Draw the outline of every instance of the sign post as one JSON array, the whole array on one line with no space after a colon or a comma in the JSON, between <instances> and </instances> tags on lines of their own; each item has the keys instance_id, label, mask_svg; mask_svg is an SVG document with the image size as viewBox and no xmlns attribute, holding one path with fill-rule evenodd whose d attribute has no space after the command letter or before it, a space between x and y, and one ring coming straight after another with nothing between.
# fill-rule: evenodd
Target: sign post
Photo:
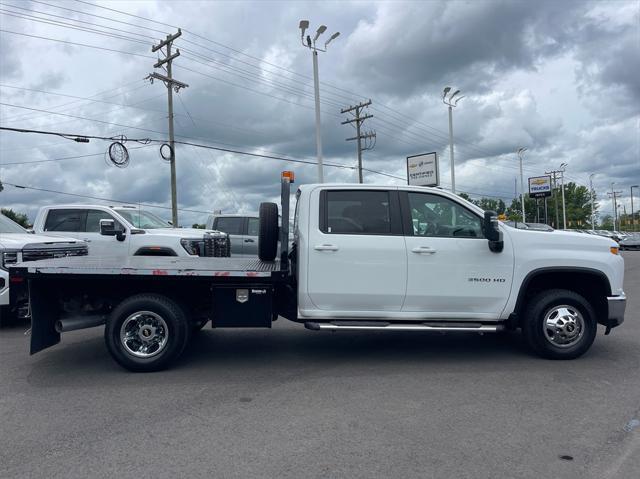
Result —
<instances>
[{"instance_id":1,"label":"sign post","mask_svg":"<svg viewBox=\"0 0 640 479\"><path fill-rule=\"evenodd\" d=\"M407 177L408 185L417 186L437 186L440 184L439 179L439 164L436 152L431 152L407 157Z\"/></svg>"}]
</instances>

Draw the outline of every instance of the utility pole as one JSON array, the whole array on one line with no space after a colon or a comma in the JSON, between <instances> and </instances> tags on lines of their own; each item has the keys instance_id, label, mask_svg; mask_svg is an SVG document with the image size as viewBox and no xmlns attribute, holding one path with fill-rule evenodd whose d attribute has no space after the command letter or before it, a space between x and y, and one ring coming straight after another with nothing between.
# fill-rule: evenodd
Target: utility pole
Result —
<instances>
[{"instance_id":1,"label":"utility pole","mask_svg":"<svg viewBox=\"0 0 640 479\"><path fill-rule=\"evenodd\" d=\"M634 215L633 196L633 189L639 187L639 185L633 185L630 187L631 207L631 219L632 231L635 231L635 220Z\"/></svg>"},{"instance_id":2,"label":"utility pole","mask_svg":"<svg viewBox=\"0 0 640 479\"><path fill-rule=\"evenodd\" d=\"M557 170L551 170L553 171L546 172L544 173L548 175L552 175L553 181L553 193L555 208L556 217L555 228L558 229L559 225L559 212L557 194L557 183L556 174L560 172Z\"/></svg>"},{"instance_id":3,"label":"utility pole","mask_svg":"<svg viewBox=\"0 0 640 479\"><path fill-rule=\"evenodd\" d=\"M166 57L159 60L154 64L154 68L163 68L166 72L166 76L155 72L149 74L147 78L153 83L154 80L160 80L165 84L168 94L168 111L169 133L171 184L172 226L178 228L177 191L175 152L174 126L173 103L173 91L177 92L181 89L189 86L172 78L172 61L180 55L178 48L173 55L171 51L173 41L182 35L180 28L177 33L172 35L167 35L165 40L162 41L157 45L152 46L151 52L157 52L159 49ZM162 52L161 48L166 48L166 53ZM166 63L166 70L164 66Z\"/></svg>"},{"instance_id":4,"label":"utility pole","mask_svg":"<svg viewBox=\"0 0 640 479\"><path fill-rule=\"evenodd\" d=\"M341 122L342 125L355 123L356 132L356 136L351 138L347 138L346 141L357 141L358 178L361 185L363 182L362 151L372 149L375 145L376 133L372 131L361 133L361 126L364 121L373 117L373 115L368 113L363 116L361 114L363 109L368 107L372 103L370 99L366 102L361 102L356 105L341 109L341 114L350 113L354 113L354 118ZM365 147L362 146L362 140L365 140Z\"/></svg>"},{"instance_id":5,"label":"utility pole","mask_svg":"<svg viewBox=\"0 0 640 479\"><path fill-rule=\"evenodd\" d=\"M617 231L618 228L617 223L618 222L617 203L618 195L622 194L623 192L618 190L618 191L614 190L613 185L616 183L612 181L611 186L611 192L607 192L611 199L612 197L613 205L614 220L613 227L614 231Z\"/></svg>"},{"instance_id":6,"label":"utility pole","mask_svg":"<svg viewBox=\"0 0 640 479\"><path fill-rule=\"evenodd\" d=\"M563 229L566 229L567 224L566 223L566 205L565 201L564 180L564 173L566 169L567 164L563 162L560 166L561 182L562 199L563 219Z\"/></svg>"}]
</instances>

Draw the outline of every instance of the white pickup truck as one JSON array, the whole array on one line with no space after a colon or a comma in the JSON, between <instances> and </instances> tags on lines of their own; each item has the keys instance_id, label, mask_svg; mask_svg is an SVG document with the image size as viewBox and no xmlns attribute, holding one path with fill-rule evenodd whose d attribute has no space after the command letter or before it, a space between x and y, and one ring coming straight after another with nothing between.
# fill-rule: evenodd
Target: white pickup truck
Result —
<instances>
[{"instance_id":1,"label":"white pickup truck","mask_svg":"<svg viewBox=\"0 0 640 479\"><path fill-rule=\"evenodd\" d=\"M186 347L190 334L210 319L213 327L269 327L279 315L313 330L384 330L417 333L433 331L489 333L520 328L529 347L540 356L559 360L580 357L593 343L599 322L609 331L623 322L626 299L623 289L624 264L616 243L610 239L567 232L519 230L498 222L493 212L486 212L454 194L435 188L334 184L301 185L296 194L294 242L290 252L286 239L279 260L275 260L278 240L288 238L288 221L278 228L278 207L274 202L260 205L259 259L159 258L130 257L123 263L77 258L53 260L10 268L13 282L30 285L32 318L32 354L60 341L60 332L104 324L107 349L118 363L134 372L166 368ZM282 176L282 217L289 217L289 176ZM60 277L65 277L58 291L46 286ZM67 298L77 309L56 306Z\"/></svg>"},{"instance_id":2,"label":"white pickup truck","mask_svg":"<svg viewBox=\"0 0 640 479\"><path fill-rule=\"evenodd\" d=\"M41 208L34 222L33 228L35 232L55 236L73 237L89 242L89 254L101 256L203 256L226 257L230 255L230 245L228 235L218 231L184 228L172 228L170 224L153 214L134 206L70 205L56 205Z\"/></svg>"},{"instance_id":3,"label":"white pickup truck","mask_svg":"<svg viewBox=\"0 0 640 479\"><path fill-rule=\"evenodd\" d=\"M26 294L22 295L10 304L9 275L8 268L13 264L20 262L28 262L50 258L87 255L88 249L86 243L73 238L56 237L32 234L4 215L0 214L0 325L13 313L18 313L22 316L26 314Z\"/></svg>"}]
</instances>

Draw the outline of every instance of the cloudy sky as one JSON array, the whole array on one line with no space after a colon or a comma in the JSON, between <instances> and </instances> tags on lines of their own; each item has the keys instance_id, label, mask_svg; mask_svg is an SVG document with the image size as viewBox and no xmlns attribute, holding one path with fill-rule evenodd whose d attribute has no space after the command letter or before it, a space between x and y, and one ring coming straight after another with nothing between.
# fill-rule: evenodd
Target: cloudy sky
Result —
<instances>
[{"instance_id":1,"label":"cloudy sky","mask_svg":"<svg viewBox=\"0 0 640 479\"><path fill-rule=\"evenodd\" d=\"M363 154L366 169L404 178L406 156L436 150L440 158L442 185L449 188L448 118L440 97L444 86L459 88L465 97L454 111L456 189L473 195L514 198L514 181L518 176L517 147L527 147L524 176L536 176L567 162L566 180L588 185L591 172L603 214L612 213L606 192L614 181L629 212L629 187L640 182L640 1L473 1L315 2L113 1L109 2L0 0L0 126L76 134L161 140L168 138L166 88L144 81L157 59L150 46L179 27L184 31L175 43L182 55L174 61L174 78L190 85L174 98L176 140L313 162L316 151L311 53L300 44L299 19L309 19L312 32L322 23L329 27L319 43L334 30L342 33L319 58L321 87L323 148L326 162L344 167L325 167L326 179L337 182L354 182L356 158L353 128L340 122L348 118L340 109L371 98L365 129L377 132L376 148ZM159 156L158 143L145 145L129 141L130 166L118 169L104 160L110 142L77 143L60 137L2 131L0 135L0 179L5 185L0 204L33 216L44 204L129 202L155 205L153 212L170 219L170 206L169 165ZM257 210L257 203L277 197L280 170L294 169L299 183L316 181L316 166L181 145L177 147L178 192L181 224L205 221L207 211L248 212ZM366 183L402 183L400 179L366 171ZM105 201L11 186L6 183L112 200Z\"/></svg>"}]
</instances>

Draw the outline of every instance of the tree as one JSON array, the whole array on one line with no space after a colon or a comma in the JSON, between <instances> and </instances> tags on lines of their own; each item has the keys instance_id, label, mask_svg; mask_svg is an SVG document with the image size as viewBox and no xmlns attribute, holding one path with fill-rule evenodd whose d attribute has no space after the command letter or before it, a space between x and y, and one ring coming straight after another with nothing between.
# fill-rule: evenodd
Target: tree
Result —
<instances>
[{"instance_id":1,"label":"tree","mask_svg":"<svg viewBox=\"0 0 640 479\"><path fill-rule=\"evenodd\" d=\"M613 219L611 215L606 215L602 217L600 225L600 229L608 230L612 230L614 229L613 224Z\"/></svg>"},{"instance_id":2,"label":"tree","mask_svg":"<svg viewBox=\"0 0 640 479\"><path fill-rule=\"evenodd\" d=\"M12 209L8 209L2 208L0 211L2 214L25 228L30 228L31 226L29 223L28 218L26 214L18 213L14 212Z\"/></svg>"},{"instance_id":3,"label":"tree","mask_svg":"<svg viewBox=\"0 0 640 479\"><path fill-rule=\"evenodd\" d=\"M3 190L3 186L1 180L0 182L0 192L4 191Z\"/></svg>"}]
</instances>

